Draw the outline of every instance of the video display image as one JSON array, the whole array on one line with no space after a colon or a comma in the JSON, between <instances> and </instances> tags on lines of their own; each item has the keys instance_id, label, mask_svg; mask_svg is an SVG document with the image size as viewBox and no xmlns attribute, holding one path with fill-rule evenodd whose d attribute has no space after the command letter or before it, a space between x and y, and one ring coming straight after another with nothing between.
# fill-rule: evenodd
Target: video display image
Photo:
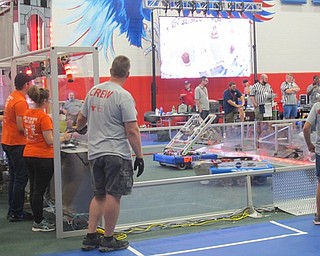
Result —
<instances>
[{"instance_id":1,"label":"video display image","mask_svg":"<svg viewBox=\"0 0 320 256\"><path fill-rule=\"evenodd\" d=\"M251 29L249 20L243 19L229 19L207 18L183 17L160 17L160 45L161 67L161 78L197 78L202 76L213 77L223 77L250 76L252 63L251 58Z\"/></svg>"}]
</instances>

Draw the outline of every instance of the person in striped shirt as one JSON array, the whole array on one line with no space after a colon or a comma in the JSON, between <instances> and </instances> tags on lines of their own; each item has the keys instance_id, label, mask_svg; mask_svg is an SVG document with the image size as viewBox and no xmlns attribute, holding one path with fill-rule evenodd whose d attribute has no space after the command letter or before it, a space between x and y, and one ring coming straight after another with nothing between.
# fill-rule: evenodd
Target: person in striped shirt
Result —
<instances>
[{"instance_id":1,"label":"person in striped shirt","mask_svg":"<svg viewBox=\"0 0 320 256\"><path fill-rule=\"evenodd\" d=\"M295 119L297 115L297 97L296 95L299 90L300 92L300 89L298 85L294 82L294 78L292 74L288 73L287 75L286 73L286 80L282 83L280 87L282 94L282 98L284 111L283 116L284 119Z\"/></svg>"},{"instance_id":2,"label":"person in striped shirt","mask_svg":"<svg viewBox=\"0 0 320 256\"><path fill-rule=\"evenodd\" d=\"M270 120L271 116L266 115L266 109L268 106L271 107L273 102L273 96L274 96L272 88L268 82L268 76L265 74L261 74L260 79L259 81L252 86L250 93L250 97L252 101L252 103L255 109L255 117L256 121Z\"/></svg>"}]
</instances>

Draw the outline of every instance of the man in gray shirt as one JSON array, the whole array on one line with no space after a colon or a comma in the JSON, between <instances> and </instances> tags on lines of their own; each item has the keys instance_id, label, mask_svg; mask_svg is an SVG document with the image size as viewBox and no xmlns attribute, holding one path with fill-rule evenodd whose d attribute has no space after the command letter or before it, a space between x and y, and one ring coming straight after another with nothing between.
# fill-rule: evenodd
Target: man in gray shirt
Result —
<instances>
[{"instance_id":1,"label":"man in gray shirt","mask_svg":"<svg viewBox=\"0 0 320 256\"><path fill-rule=\"evenodd\" d=\"M298 85L294 82L294 78L292 74L288 73L287 75L286 73L286 81L281 84L280 88L282 93L283 109L284 109L283 116L284 119L295 119L297 116L297 100L296 93L301 90L300 89Z\"/></svg>"},{"instance_id":2,"label":"man in gray shirt","mask_svg":"<svg viewBox=\"0 0 320 256\"><path fill-rule=\"evenodd\" d=\"M200 114L200 117L204 120L209 114L209 100L207 87L206 87L208 83L208 78L204 76L202 78L201 76L201 81L199 85L195 88L195 100L197 109Z\"/></svg>"},{"instance_id":3,"label":"man in gray shirt","mask_svg":"<svg viewBox=\"0 0 320 256\"><path fill-rule=\"evenodd\" d=\"M94 196L91 202L89 212L89 217L88 232L83 241L81 249L87 251L99 247L99 251L104 252L124 249L129 246L128 241L122 240L118 240L113 236L120 210L120 200L122 195L126 195L131 193L133 182L133 169L138 170L137 178L144 172L144 164L141 146L141 138L136 116L135 102L130 93L123 88L123 86L129 75L130 67L130 60L124 56L119 56L114 59L110 72L111 76L109 81L96 85L89 91L77 120L77 130L81 130L88 121L88 158L90 161L94 192ZM103 216L105 223L103 240L97 235L96 230L102 216ZM131 149L132 148L136 156L134 164L134 169L132 166Z\"/></svg>"},{"instance_id":4,"label":"man in gray shirt","mask_svg":"<svg viewBox=\"0 0 320 256\"><path fill-rule=\"evenodd\" d=\"M316 102L313 106L308 116L303 128L303 132L306 144L307 144L308 148L309 151L316 154L316 175L318 182L317 181L316 202L316 212L314 220L314 224L316 225L320 225L320 103ZM316 142L313 144L311 141L311 133L312 127L316 127Z\"/></svg>"},{"instance_id":5,"label":"man in gray shirt","mask_svg":"<svg viewBox=\"0 0 320 256\"><path fill-rule=\"evenodd\" d=\"M319 77L318 75L314 75L313 78L313 83L308 86L306 91L309 98L309 103L312 107L316 102L318 102L320 98L320 90Z\"/></svg>"},{"instance_id":6,"label":"man in gray shirt","mask_svg":"<svg viewBox=\"0 0 320 256\"><path fill-rule=\"evenodd\" d=\"M66 114L66 119L67 121L70 120L72 121L72 125L76 125L76 122L79 111L80 112L82 105L82 101L75 98L75 96L74 92L70 92L68 96L68 100L65 103L63 107L63 113Z\"/></svg>"}]
</instances>

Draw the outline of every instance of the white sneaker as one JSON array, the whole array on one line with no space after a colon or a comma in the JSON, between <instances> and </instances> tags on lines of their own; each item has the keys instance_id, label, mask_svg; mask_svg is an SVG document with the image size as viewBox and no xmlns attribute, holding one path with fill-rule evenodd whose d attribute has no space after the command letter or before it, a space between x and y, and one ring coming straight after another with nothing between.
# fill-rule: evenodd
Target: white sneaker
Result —
<instances>
[{"instance_id":1,"label":"white sneaker","mask_svg":"<svg viewBox=\"0 0 320 256\"><path fill-rule=\"evenodd\" d=\"M320 225L320 216L317 216L316 213L313 221L313 223L316 225Z\"/></svg>"},{"instance_id":2,"label":"white sneaker","mask_svg":"<svg viewBox=\"0 0 320 256\"><path fill-rule=\"evenodd\" d=\"M48 220L44 219L39 223L33 222L32 231L39 232L47 232L54 231L55 229L55 225L52 223L48 222Z\"/></svg>"}]
</instances>

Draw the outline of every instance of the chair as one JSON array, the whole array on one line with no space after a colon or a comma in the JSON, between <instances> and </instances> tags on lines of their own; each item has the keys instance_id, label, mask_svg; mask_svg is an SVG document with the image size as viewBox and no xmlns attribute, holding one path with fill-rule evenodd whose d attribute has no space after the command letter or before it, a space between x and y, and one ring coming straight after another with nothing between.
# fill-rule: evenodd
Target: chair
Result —
<instances>
[{"instance_id":1,"label":"chair","mask_svg":"<svg viewBox=\"0 0 320 256\"><path fill-rule=\"evenodd\" d=\"M187 113L188 111L188 106L186 104L182 103L183 104L178 105L178 113Z\"/></svg>"},{"instance_id":2,"label":"chair","mask_svg":"<svg viewBox=\"0 0 320 256\"><path fill-rule=\"evenodd\" d=\"M154 111L149 111L144 113L144 120L147 124L148 122L147 126L155 127L159 125L157 124L161 124L161 123L160 119L161 120L160 116L155 116L154 117L155 113Z\"/></svg>"}]
</instances>

